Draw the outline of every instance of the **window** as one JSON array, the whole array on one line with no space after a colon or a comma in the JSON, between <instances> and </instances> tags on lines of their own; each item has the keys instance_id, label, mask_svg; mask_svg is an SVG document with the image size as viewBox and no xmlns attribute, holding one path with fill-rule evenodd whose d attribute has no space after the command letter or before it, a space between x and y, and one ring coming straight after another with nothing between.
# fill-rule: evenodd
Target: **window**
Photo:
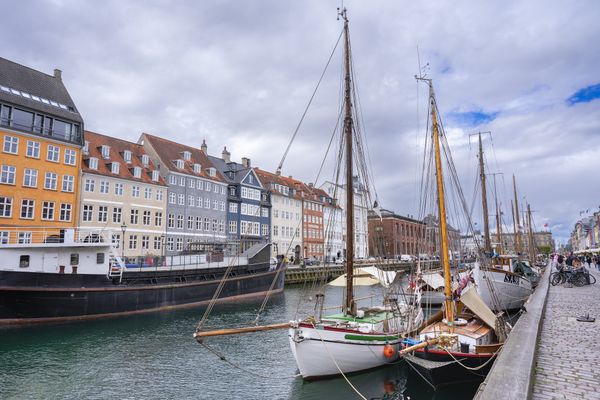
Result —
<instances>
[{"instance_id":1,"label":"window","mask_svg":"<svg viewBox=\"0 0 600 400\"><path fill-rule=\"evenodd\" d=\"M267 237L269 234L269 228L268 224L262 224L261 227L261 235L265 237Z\"/></svg>"},{"instance_id":2,"label":"window","mask_svg":"<svg viewBox=\"0 0 600 400\"><path fill-rule=\"evenodd\" d=\"M149 164L149 156L145 154L144 153L141 157L141 159L143 166L147 167Z\"/></svg>"},{"instance_id":3,"label":"window","mask_svg":"<svg viewBox=\"0 0 600 400\"><path fill-rule=\"evenodd\" d=\"M57 146L52 145L48 145L47 152L47 160L53 162L59 162L60 156L60 148Z\"/></svg>"},{"instance_id":4,"label":"window","mask_svg":"<svg viewBox=\"0 0 600 400\"><path fill-rule=\"evenodd\" d=\"M13 185L15 184L16 174L16 167L7 165L2 165L1 169L0 178L0 183Z\"/></svg>"},{"instance_id":5,"label":"window","mask_svg":"<svg viewBox=\"0 0 600 400\"><path fill-rule=\"evenodd\" d=\"M132 152L128 150L125 150L123 153L123 157L125 162L127 163L131 163L132 157Z\"/></svg>"},{"instance_id":6,"label":"window","mask_svg":"<svg viewBox=\"0 0 600 400\"><path fill-rule=\"evenodd\" d=\"M213 210L218 210L219 208L218 202L217 200L213 200Z\"/></svg>"},{"instance_id":7,"label":"window","mask_svg":"<svg viewBox=\"0 0 600 400\"><path fill-rule=\"evenodd\" d=\"M84 145L82 150L85 155L89 154L89 141L85 140L87 141L84 141Z\"/></svg>"},{"instance_id":8,"label":"window","mask_svg":"<svg viewBox=\"0 0 600 400\"><path fill-rule=\"evenodd\" d=\"M112 218L112 222L115 223L121 223L122 219L122 208L120 207L114 207L113 209Z\"/></svg>"},{"instance_id":9,"label":"window","mask_svg":"<svg viewBox=\"0 0 600 400\"><path fill-rule=\"evenodd\" d=\"M134 167L133 170L133 174L135 178L141 178L141 167Z\"/></svg>"},{"instance_id":10,"label":"window","mask_svg":"<svg viewBox=\"0 0 600 400\"><path fill-rule=\"evenodd\" d=\"M93 206L91 205L87 205L87 204L83 206L82 219L83 222L88 222L92 221L93 217Z\"/></svg>"},{"instance_id":11,"label":"window","mask_svg":"<svg viewBox=\"0 0 600 400\"><path fill-rule=\"evenodd\" d=\"M196 185L198 190L202 190L203 188L203 181L199 180L198 179L197 185Z\"/></svg>"},{"instance_id":12,"label":"window","mask_svg":"<svg viewBox=\"0 0 600 400\"><path fill-rule=\"evenodd\" d=\"M232 196L236 196L236 192L235 187L230 187L229 190L229 195Z\"/></svg>"},{"instance_id":13,"label":"window","mask_svg":"<svg viewBox=\"0 0 600 400\"><path fill-rule=\"evenodd\" d=\"M174 214L168 214L168 228L174 228L175 226L175 221Z\"/></svg>"},{"instance_id":14,"label":"window","mask_svg":"<svg viewBox=\"0 0 600 400\"><path fill-rule=\"evenodd\" d=\"M199 174L201 173L201 165L197 163L196 162L193 166L194 173Z\"/></svg>"},{"instance_id":15,"label":"window","mask_svg":"<svg viewBox=\"0 0 600 400\"><path fill-rule=\"evenodd\" d=\"M129 238L129 249L136 249L137 247L137 235L130 235Z\"/></svg>"},{"instance_id":16,"label":"window","mask_svg":"<svg viewBox=\"0 0 600 400\"><path fill-rule=\"evenodd\" d=\"M56 190L57 186L57 174L55 173L50 172L46 172L45 177L44 189L55 190Z\"/></svg>"},{"instance_id":17,"label":"window","mask_svg":"<svg viewBox=\"0 0 600 400\"><path fill-rule=\"evenodd\" d=\"M162 225L162 212L155 212L155 220L154 225L158 227Z\"/></svg>"},{"instance_id":18,"label":"window","mask_svg":"<svg viewBox=\"0 0 600 400\"><path fill-rule=\"evenodd\" d=\"M94 192L95 190L95 180L93 179L87 178L85 181L84 187L84 191L89 192Z\"/></svg>"},{"instance_id":19,"label":"window","mask_svg":"<svg viewBox=\"0 0 600 400\"><path fill-rule=\"evenodd\" d=\"M211 190L211 183L209 182L205 182L205 190L210 192Z\"/></svg>"},{"instance_id":20,"label":"window","mask_svg":"<svg viewBox=\"0 0 600 400\"><path fill-rule=\"evenodd\" d=\"M141 246L142 244L142 249L148 249L149 247L149 236L147 235L142 235Z\"/></svg>"},{"instance_id":21,"label":"window","mask_svg":"<svg viewBox=\"0 0 600 400\"><path fill-rule=\"evenodd\" d=\"M183 249L183 239L181 238L177 238L176 241L176 250L178 251L182 251Z\"/></svg>"},{"instance_id":22,"label":"window","mask_svg":"<svg viewBox=\"0 0 600 400\"><path fill-rule=\"evenodd\" d=\"M202 197L198 196L197 199L197 203L196 203L198 208L202 208L203 204L203 200Z\"/></svg>"},{"instance_id":23,"label":"window","mask_svg":"<svg viewBox=\"0 0 600 400\"><path fill-rule=\"evenodd\" d=\"M226 194L226 190L225 186L221 186L221 194L224 195Z\"/></svg>"},{"instance_id":24,"label":"window","mask_svg":"<svg viewBox=\"0 0 600 400\"><path fill-rule=\"evenodd\" d=\"M269 212L268 208L263 208L265 207L261 208L261 211L262 217L268 218L269 216Z\"/></svg>"},{"instance_id":25,"label":"window","mask_svg":"<svg viewBox=\"0 0 600 400\"><path fill-rule=\"evenodd\" d=\"M279 226L275 225L273 227L273 236L278 236L278 227Z\"/></svg>"},{"instance_id":26,"label":"window","mask_svg":"<svg viewBox=\"0 0 600 400\"><path fill-rule=\"evenodd\" d=\"M185 205L185 198L184 194L178 194L178 204L181 205Z\"/></svg>"},{"instance_id":27,"label":"window","mask_svg":"<svg viewBox=\"0 0 600 400\"><path fill-rule=\"evenodd\" d=\"M229 221L229 233L232 234L236 234L237 232L237 221Z\"/></svg>"},{"instance_id":28,"label":"window","mask_svg":"<svg viewBox=\"0 0 600 400\"><path fill-rule=\"evenodd\" d=\"M217 221L216 219L212 219L212 230L213 232L217 232L217 226L218 228Z\"/></svg>"},{"instance_id":29,"label":"window","mask_svg":"<svg viewBox=\"0 0 600 400\"><path fill-rule=\"evenodd\" d=\"M188 184L189 188L195 188L195 179L190 178L189 180L188 178Z\"/></svg>"},{"instance_id":30,"label":"window","mask_svg":"<svg viewBox=\"0 0 600 400\"><path fill-rule=\"evenodd\" d=\"M162 245L162 241L160 236L155 236L153 240L153 246L154 250L161 250Z\"/></svg>"},{"instance_id":31,"label":"window","mask_svg":"<svg viewBox=\"0 0 600 400\"><path fill-rule=\"evenodd\" d=\"M61 204L59 220L62 221L71 221L72 207L72 205L68 203L63 203Z\"/></svg>"},{"instance_id":32,"label":"window","mask_svg":"<svg viewBox=\"0 0 600 400\"><path fill-rule=\"evenodd\" d=\"M216 184L212 186L214 187L214 188L213 192L218 194L219 192L219 188Z\"/></svg>"},{"instance_id":33,"label":"window","mask_svg":"<svg viewBox=\"0 0 600 400\"><path fill-rule=\"evenodd\" d=\"M72 149L65 149L64 156L64 164L69 165L76 165L76 151Z\"/></svg>"},{"instance_id":34,"label":"window","mask_svg":"<svg viewBox=\"0 0 600 400\"><path fill-rule=\"evenodd\" d=\"M31 242L31 236L32 236L31 232L19 232L18 235L18 244L30 244ZM29 256L27 255L25 256L21 256L21 263L23 263L23 258L26 257L26 261L27 261L26 265L24 265L20 264L21 267L28 267L29 265Z\"/></svg>"},{"instance_id":35,"label":"window","mask_svg":"<svg viewBox=\"0 0 600 400\"><path fill-rule=\"evenodd\" d=\"M173 251L174 249L174 238L172 237L168 237L167 240L167 250L169 251Z\"/></svg>"},{"instance_id":36,"label":"window","mask_svg":"<svg viewBox=\"0 0 600 400\"><path fill-rule=\"evenodd\" d=\"M101 148L101 152L102 156L104 159L108 159L110 156L110 147L107 145L102 145Z\"/></svg>"},{"instance_id":37,"label":"window","mask_svg":"<svg viewBox=\"0 0 600 400\"><path fill-rule=\"evenodd\" d=\"M184 225L184 219L183 215L179 214L177 217L177 228L179 229L183 229Z\"/></svg>"},{"instance_id":38,"label":"window","mask_svg":"<svg viewBox=\"0 0 600 400\"><path fill-rule=\"evenodd\" d=\"M202 218L198 216L197 216L195 220L195 229L199 231L202 230Z\"/></svg>"},{"instance_id":39,"label":"window","mask_svg":"<svg viewBox=\"0 0 600 400\"><path fill-rule=\"evenodd\" d=\"M98 159L94 157L90 157L88 161L89 167L90 169L97 170L98 168Z\"/></svg>"},{"instance_id":40,"label":"window","mask_svg":"<svg viewBox=\"0 0 600 400\"><path fill-rule=\"evenodd\" d=\"M115 233L113 233L111 237L111 243L115 248L119 248L120 247L121 239L121 234Z\"/></svg>"},{"instance_id":41,"label":"window","mask_svg":"<svg viewBox=\"0 0 600 400\"><path fill-rule=\"evenodd\" d=\"M156 193L156 200L158 201L162 201L163 199L163 191L161 190L157 190Z\"/></svg>"},{"instance_id":42,"label":"window","mask_svg":"<svg viewBox=\"0 0 600 400\"><path fill-rule=\"evenodd\" d=\"M13 154L17 154L18 152L18 145L19 139L16 137L8 136L4 136L4 139L3 152Z\"/></svg>"},{"instance_id":43,"label":"window","mask_svg":"<svg viewBox=\"0 0 600 400\"><path fill-rule=\"evenodd\" d=\"M185 177L180 177L179 180L179 186L185 187Z\"/></svg>"},{"instance_id":44,"label":"window","mask_svg":"<svg viewBox=\"0 0 600 400\"><path fill-rule=\"evenodd\" d=\"M12 215L12 203L13 199L9 197L0 197L0 217L11 217Z\"/></svg>"},{"instance_id":45,"label":"window","mask_svg":"<svg viewBox=\"0 0 600 400\"><path fill-rule=\"evenodd\" d=\"M194 227L194 217L192 216L188 216L187 221L187 228L188 230L192 230Z\"/></svg>"},{"instance_id":46,"label":"window","mask_svg":"<svg viewBox=\"0 0 600 400\"><path fill-rule=\"evenodd\" d=\"M99 206L98 209L98 222L107 222L108 218L108 207L106 206Z\"/></svg>"},{"instance_id":47,"label":"window","mask_svg":"<svg viewBox=\"0 0 600 400\"><path fill-rule=\"evenodd\" d=\"M184 160L189 161L191 158L191 153L189 151L185 151L184 150L183 155Z\"/></svg>"},{"instance_id":48,"label":"window","mask_svg":"<svg viewBox=\"0 0 600 400\"><path fill-rule=\"evenodd\" d=\"M225 234L225 223L223 221L219 221L219 233L223 234L224 232Z\"/></svg>"},{"instance_id":49,"label":"window","mask_svg":"<svg viewBox=\"0 0 600 400\"><path fill-rule=\"evenodd\" d=\"M172 204L176 204L176 194L172 192L170 192L169 195L169 203Z\"/></svg>"},{"instance_id":50,"label":"window","mask_svg":"<svg viewBox=\"0 0 600 400\"><path fill-rule=\"evenodd\" d=\"M9 244L10 240L10 232L6 231L0 231L0 245L5 244Z\"/></svg>"},{"instance_id":51,"label":"window","mask_svg":"<svg viewBox=\"0 0 600 400\"><path fill-rule=\"evenodd\" d=\"M62 182L62 191L65 192L73 192L74 190L74 176L70 175L63 175Z\"/></svg>"},{"instance_id":52,"label":"window","mask_svg":"<svg viewBox=\"0 0 600 400\"><path fill-rule=\"evenodd\" d=\"M216 176L216 169L211 167L209 168L208 169L209 176L214 177Z\"/></svg>"},{"instance_id":53,"label":"window","mask_svg":"<svg viewBox=\"0 0 600 400\"><path fill-rule=\"evenodd\" d=\"M34 169L25 168L24 173L23 182L23 186L27 187L31 187L33 188L37 187L37 183L38 171Z\"/></svg>"},{"instance_id":54,"label":"window","mask_svg":"<svg viewBox=\"0 0 600 400\"><path fill-rule=\"evenodd\" d=\"M160 175L159 171L157 170L153 170L152 173L152 178L151 176L152 181L157 182L159 181Z\"/></svg>"},{"instance_id":55,"label":"window","mask_svg":"<svg viewBox=\"0 0 600 400\"><path fill-rule=\"evenodd\" d=\"M179 169L183 169L184 167L184 161L180 159L176 160L176 167Z\"/></svg>"},{"instance_id":56,"label":"window","mask_svg":"<svg viewBox=\"0 0 600 400\"><path fill-rule=\"evenodd\" d=\"M177 183L177 179L175 175L169 175L169 184L174 185L178 184Z\"/></svg>"},{"instance_id":57,"label":"window","mask_svg":"<svg viewBox=\"0 0 600 400\"><path fill-rule=\"evenodd\" d=\"M112 162L111 165L111 173L115 174L119 174L120 170L120 164L117 162Z\"/></svg>"},{"instance_id":58,"label":"window","mask_svg":"<svg viewBox=\"0 0 600 400\"><path fill-rule=\"evenodd\" d=\"M204 221L204 230L206 231L210 231L210 222L209 218L206 218L205 216Z\"/></svg>"},{"instance_id":59,"label":"window","mask_svg":"<svg viewBox=\"0 0 600 400\"><path fill-rule=\"evenodd\" d=\"M35 200L29 199L23 199L21 203L21 211L20 218L23 219L33 219L34 217Z\"/></svg>"},{"instance_id":60,"label":"window","mask_svg":"<svg viewBox=\"0 0 600 400\"><path fill-rule=\"evenodd\" d=\"M29 157L36 158L40 158L40 143L35 141L28 140L27 143L26 152L26 156Z\"/></svg>"},{"instance_id":61,"label":"window","mask_svg":"<svg viewBox=\"0 0 600 400\"><path fill-rule=\"evenodd\" d=\"M135 209L131 209L130 212L130 223L133 224L138 224L139 210Z\"/></svg>"},{"instance_id":62,"label":"window","mask_svg":"<svg viewBox=\"0 0 600 400\"><path fill-rule=\"evenodd\" d=\"M144 198L147 199L151 199L152 197L152 188L146 187L144 190Z\"/></svg>"},{"instance_id":63,"label":"window","mask_svg":"<svg viewBox=\"0 0 600 400\"><path fill-rule=\"evenodd\" d=\"M209 209L210 209L210 200L209 198L205 198L204 201L204 208Z\"/></svg>"},{"instance_id":64,"label":"window","mask_svg":"<svg viewBox=\"0 0 600 400\"><path fill-rule=\"evenodd\" d=\"M238 204L233 202L229 204L229 212L232 213L237 213L238 211Z\"/></svg>"},{"instance_id":65,"label":"window","mask_svg":"<svg viewBox=\"0 0 600 400\"><path fill-rule=\"evenodd\" d=\"M193 207L195 206L195 197L192 195L188 195L188 206Z\"/></svg>"},{"instance_id":66,"label":"window","mask_svg":"<svg viewBox=\"0 0 600 400\"><path fill-rule=\"evenodd\" d=\"M100 193L104 194L108 194L109 192L109 182L107 181L101 181L100 186Z\"/></svg>"},{"instance_id":67,"label":"window","mask_svg":"<svg viewBox=\"0 0 600 400\"><path fill-rule=\"evenodd\" d=\"M140 188L141 187L133 185L135 186L132 186L132 197L136 197L136 198L140 197Z\"/></svg>"},{"instance_id":68,"label":"window","mask_svg":"<svg viewBox=\"0 0 600 400\"><path fill-rule=\"evenodd\" d=\"M142 220L143 225L149 226L151 222L151 212L146 210L147 211L143 211Z\"/></svg>"},{"instance_id":69,"label":"window","mask_svg":"<svg viewBox=\"0 0 600 400\"><path fill-rule=\"evenodd\" d=\"M115 195L121 196L123 195L124 185L121 183L115 183Z\"/></svg>"},{"instance_id":70,"label":"window","mask_svg":"<svg viewBox=\"0 0 600 400\"><path fill-rule=\"evenodd\" d=\"M42 219L45 220L54 220L55 203L53 202L48 201L44 201L42 207Z\"/></svg>"}]
</instances>

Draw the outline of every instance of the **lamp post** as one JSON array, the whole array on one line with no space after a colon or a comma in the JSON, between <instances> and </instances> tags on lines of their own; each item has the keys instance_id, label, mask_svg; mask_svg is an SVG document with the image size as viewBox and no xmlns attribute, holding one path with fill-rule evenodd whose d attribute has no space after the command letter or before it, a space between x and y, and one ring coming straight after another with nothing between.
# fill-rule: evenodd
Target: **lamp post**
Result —
<instances>
[{"instance_id":1,"label":"lamp post","mask_svg":"<svg viewBox=\"0 0 600 400\"><path fill-rule=\"evenodd\" d=\"M125 241L125 234L127 227L123 221L123 224L121 225L122 237L122 261L125 265L124 255Z\"/></svg>"}]
</instances>

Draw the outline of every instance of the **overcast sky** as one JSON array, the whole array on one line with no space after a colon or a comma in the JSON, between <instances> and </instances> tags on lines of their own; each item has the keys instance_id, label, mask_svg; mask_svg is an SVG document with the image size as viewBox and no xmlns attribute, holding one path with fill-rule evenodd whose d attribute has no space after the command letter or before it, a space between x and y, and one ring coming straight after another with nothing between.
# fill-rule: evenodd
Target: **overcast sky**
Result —
<instances>
[{"instance_id":1,"label":"overcast sky","mask_svg":"<svg viewBox=\"0 0 600 400\"><path fill-rule=\"evenodd\" d=\"M469 1L437 2L347 0L355 71L377 190L382 206L402 214L417 214L416 178L420 155L417 145L424 135L427 90L413 79L418 70L417 45L422 65L429 63L428 75L434 79L438 103L467 198L471 199L477 160L468 135L480 131L491 131L484 144L490 172L503 172L496 184L508 216L511 175L516 174L520 197L531 203L537 228L547 223L557 237L565 239L582 211L596 212L600 204L600 99L600 48L600 1ZM248 156L254 165L274 172L341 31L342 23L335 18L339 1L220 1L22 1L5 4L0 29L2 39L1 56L49 74L56 68L63 70L63 80L84 118L86 129L136 142L143 131L197 146L206 138L210 154L218 156L226 145L235 161ZM335 123L339 98L340 57L336 56L282 171L307 182L313 181Z\"/></svg>"}]
</instances>

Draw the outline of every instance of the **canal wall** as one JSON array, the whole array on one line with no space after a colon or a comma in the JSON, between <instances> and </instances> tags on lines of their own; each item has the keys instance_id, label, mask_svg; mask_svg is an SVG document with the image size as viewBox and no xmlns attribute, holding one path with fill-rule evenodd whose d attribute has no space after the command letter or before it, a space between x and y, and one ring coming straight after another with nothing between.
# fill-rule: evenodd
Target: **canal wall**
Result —
<instances>
[{"instance_id":1,"label":"canal wall","mask_svg":"<svg viewBox=\"0 0 600 400\"><path fill-rule=\"evenodd\" d=\"M514 400L530 399L533 389L535 373L534 369L539 335L542 324L549 287L549 277L552 267L547 266L538 286L524 306L526 310L516 323L511 332L491 370L475 395L474 400L495 400L499 399Z\"/></svg>"}]
</instances>

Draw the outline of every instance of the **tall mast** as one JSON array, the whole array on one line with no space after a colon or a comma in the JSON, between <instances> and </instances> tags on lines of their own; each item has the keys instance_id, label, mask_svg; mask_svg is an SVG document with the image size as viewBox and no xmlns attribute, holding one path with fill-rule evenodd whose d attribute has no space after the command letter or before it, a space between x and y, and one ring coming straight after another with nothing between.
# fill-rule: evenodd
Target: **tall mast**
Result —
<instances>
[{"instance_id":1,"label":"tall mast","mask_svg":"<svg viewBox=\"0 0 600 400\"><path fill-rule=\"evenodd\" d=\"M347 13L345 7L339 14L344 21L344 56L345 84L344 103L345 107L344 128L344 133L346 160L346 262L346 294L345 315L356 315L356 306L353 296L353 270L354 248L354 205L352 145L353 131L353 125L351 95L350 45L349 44L349 34Z\"/></svg>"},{"instance_id":2,"label":"tall mast","mask_svg":"<svg viewBox=\"0 0 600 400\"><path fill-rule=\"evenodd\" d=\"M517 230L515 239L516 247L516 251L519 258L523 250L521 238L520 227L519 209L518 204L515 175L513 173L513 186L515 206L515 211Z\"/></svg>"},{"instance_id":3,"label":"tall mast","mask_svg":"<svg viewBox=\"0 0 600 400\"><path fill-rule=\"evenodd\" d=\"M432 124L432 131L434 148L436 172L436 177L438 197L439 225L441 241L441 250L440 259L443 264L444 278L445 283L444 287L445 301L444 299L446 320L448 325L452 326L454 322L454 306L452 298L451 275L449 256L449 246L446 214L444 188L440 147L439 130L437 119L435 98L431 79L429 79L429 93Z\"/></svg>"},{"instance_id":4,"label":"tall mast","mask_svg":"<svg viewBox=\"0 0 600 400\"><path fill-rule=\"evenodd\" d=\"M517 244L516 240L517 236L517 230L515 216L515 210L513 201L511 199L511 208L513 227L513 248L516 254L517 252Z\"/></svg>"},{"instance_id":5,"label":"tall mast","mask_svg":"<svg viewBox=\"0 0 600 400\"><path fill-rule=\"evenodd\" d=\"M491 253L491 246L489 230L489 223L488 208L487 199L486 182L486 178L484 169L483 150L482 145L481 132L479 132L479 156L480 176L482 196L483 221L484 223L484 249L486 253Z\"/></svg>"},{"instance_id":6,"label":"tall mast","mask_svg":"<svg viewBox=\"0 0 600 400\"><path fill-rule=\"evenodd\" d=\"M494 192L496 211L496 234L498 246L497 249L497 253L499 256L502 252L502 247L501 224L501 212L499 204L498 199L496 184L496 175L499 173L495 173L494 175L493 173L494 179Z\"/></svg>"},{"instance_id":7,"label":"tall mast","mask_svg":"<svg viewBox=\"0 0 600 400\"><path fill-rule=\"evenodd\" d=\"M531 204L527 203L528 226L529 246L530 265L533 266L535 261L535 252L533 235L533 231L531 217L531 212L530 205Z\"/></svg>"}]
</instances>

